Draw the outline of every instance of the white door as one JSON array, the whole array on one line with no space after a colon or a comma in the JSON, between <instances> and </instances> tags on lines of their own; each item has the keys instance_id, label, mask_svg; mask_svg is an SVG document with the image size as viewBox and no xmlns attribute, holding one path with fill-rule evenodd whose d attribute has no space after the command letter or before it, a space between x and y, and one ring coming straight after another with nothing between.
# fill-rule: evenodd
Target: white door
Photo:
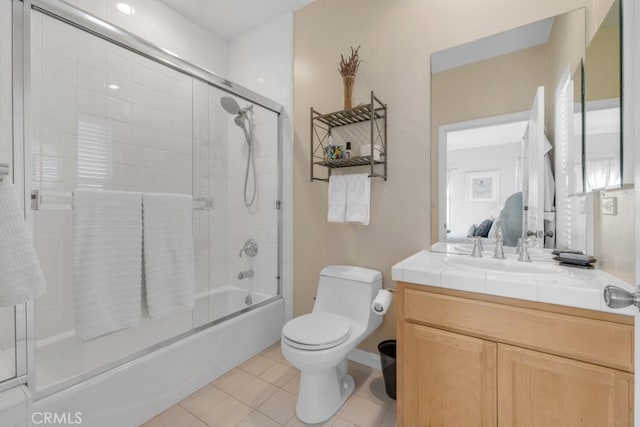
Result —
<instances>
[{"instance_id":1,"label":"white door","mask_svg":"<svg viewBox=\"0 0 640 427\"><path fill-rule=\"evenodd\" d=\"M524 161L523 176L523 190L524 218L523 231L530 236L536 236L537 246L544 247L544 171L545 135L544 87L540 86L537 89L529 115L528 124L523 140L523 157Z\"/></svg>"},{"instance_id":2,"label":"white door","mask_svg":"<svg viewBox=\"0 0 640 427\"><path fill-rule=\"evenodd\" d=\"M624 146L622 155L626 158L623 171L625 184L629 181L628 177L633 176L635 199L636 217L635 230L635 278L636 284L640 284L640 150L637 146L640 142L640 43L628 42L640 39L640 4L633 0L623 0L621 4L624 10L622 27L623 31L623 89L624 93L623 104L623 141L627 141ZM640 427L640 374L637 369L640 365L640 313L636 311L635 325L634 350L635 383L634 392L634 427ZM631 164L636 167L626 167Z\"/></svg>"}]
</instances>

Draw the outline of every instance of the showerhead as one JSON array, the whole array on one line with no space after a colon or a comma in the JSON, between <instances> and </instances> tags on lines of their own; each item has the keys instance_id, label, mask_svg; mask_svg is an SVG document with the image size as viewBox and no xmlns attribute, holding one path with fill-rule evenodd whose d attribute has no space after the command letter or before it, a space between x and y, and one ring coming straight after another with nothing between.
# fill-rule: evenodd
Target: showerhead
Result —
<instances>
[{"instance_id":1,"label":"showerhead","mask_svg":"<svg viewBox=\"0 0 640 427\"><path fill-rule=\"evenodd\" d=\"M223 97L222 97L220 101L223 108L229 113L233 115L240 114L242 111L238 103L235 99L230 97L225 96Z\"/></svg>"}]
</instances>

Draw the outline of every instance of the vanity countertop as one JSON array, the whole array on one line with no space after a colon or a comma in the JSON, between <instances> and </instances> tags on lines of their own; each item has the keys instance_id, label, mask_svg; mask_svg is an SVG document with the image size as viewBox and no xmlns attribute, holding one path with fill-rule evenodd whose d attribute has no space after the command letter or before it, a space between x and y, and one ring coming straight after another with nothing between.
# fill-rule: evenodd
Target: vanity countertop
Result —
<instances>
[{"instance_id":1,"label":"vanity countertop","mask_svg":"<svg viewBox=\"0 0 640 427\"><path fill-rule=\"evenodd\" d=\"M614 310L606 306L603 296L605 286L612 285L634 292L633 286L599 269L587 270L558 266L556 262L542 261L533 261L534 266L538 264L544 267L557 266L561 274L556 275L534 274L516 274L473 268L458 267L454 264L464 264L464 258L471 259L469 255L441 253L423 250L394 265L392 271L392 280L417 284L519 299L567 306L634 316L637 310L633 306ZM515 255L507 255L507 262L516 263ZM487 262L499 262L488 257ZM479 258L472 258L477 262Z\"/></svg>"}]
</instances>

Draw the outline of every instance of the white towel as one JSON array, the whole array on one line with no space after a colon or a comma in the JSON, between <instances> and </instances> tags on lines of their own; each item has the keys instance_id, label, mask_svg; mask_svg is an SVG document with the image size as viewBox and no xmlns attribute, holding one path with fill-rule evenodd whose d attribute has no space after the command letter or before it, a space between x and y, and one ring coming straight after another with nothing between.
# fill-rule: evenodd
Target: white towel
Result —
<instances>
[{"instance_id":1,"label":"white towel","mask_svg":"<svg viewBox=\"0 0 640 427\"><path fill-rule=\"evenodd\" d=\"M22 303L40 296L45 292L46 286L36 253L28 235L24 218L20 211L18 201L13 186L6 177L0 183L0 306L11 306Z\"/></svg>"},{"instance_id":2,"label":"white towel","mask_svg":"<svg viewBox=\"0 0 640 427\"><path fill-rule=\"evenodd\" d=\"M333 175L329 177L328 196L328 222L341 223L345 222L347 195L347 175Z\"/></svg>"},{"instance_id":3,"label":"white towel","mask_svg":"<svg viewBox=\"0 0 640 427\"><path fill-rule=\"evenodd\" d=\"M364 225L368 225L370 217L370 179L367 174L352 174L347 176L347 193L346 222L358 223Z\"/></svg>"},{"instance_id":4,"label":"white towel","mask_svg":"<svg viewBox=\"0 0 640 427\"><path fill-rule=\"evenodd\" d=\"M192 310L194 305L195 291L195 268L192 223L193 202L191 195L152 193L143 193L144 246L144 291L148 313L153 320L179 310Z\"/></svg>"},{"instance_id":5,"label":"white towel","mask_svg":"<svg viewBox=\"0 0 640 427\"><path fill-rule=\"evenodd\" d=\"M138 193L86 190L75 190L73 194L73 271L74 301L76 324L76 336L82 340L87 340L122 329L136 326L141 317L142 271L142 194Z\"/></svg>"}]
</instances>

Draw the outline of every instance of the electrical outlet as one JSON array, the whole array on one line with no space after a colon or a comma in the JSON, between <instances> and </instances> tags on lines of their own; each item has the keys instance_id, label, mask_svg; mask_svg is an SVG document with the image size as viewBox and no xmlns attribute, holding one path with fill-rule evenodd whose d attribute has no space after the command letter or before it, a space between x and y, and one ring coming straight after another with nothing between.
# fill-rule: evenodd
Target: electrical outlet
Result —
<instances>
[{"instance_id":1,"label":"electrical outlet","mask_svg":"<svg viewBox=\"0 0 640 427\"><path fill-rule=\"evenodd\" d=\"M604 197L601 201L601 209L603 214L606 215L617 215L617 199L614 197Z\"/></svg>"}]
</instances>

